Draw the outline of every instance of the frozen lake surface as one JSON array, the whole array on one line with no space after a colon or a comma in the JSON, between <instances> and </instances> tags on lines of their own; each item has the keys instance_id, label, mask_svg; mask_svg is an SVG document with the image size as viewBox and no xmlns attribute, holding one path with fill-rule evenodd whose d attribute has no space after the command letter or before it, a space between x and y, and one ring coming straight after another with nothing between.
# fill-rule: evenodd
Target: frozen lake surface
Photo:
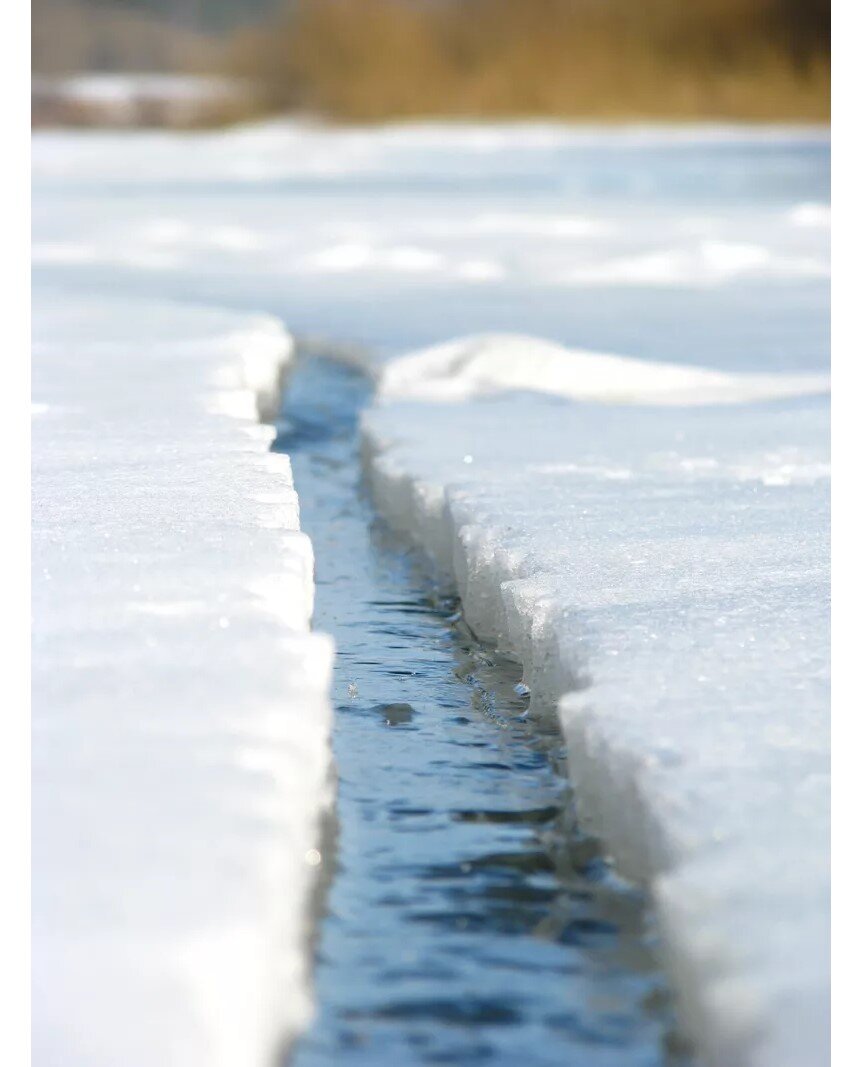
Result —
<instances>
[{"instance_id":1,"label":"frozen lake surface","mask_svg":"<svg viewBox=\"0 0 862 1067\"><path fill-rule=\"evenodd\" d=\"M40 133L35 140L34 258L39 282L131 293L169 292L173 299L274 312L295 332L368 347L384 357L467 333L515 331L598 351L726 369L814 371L828 365L829 141L824 131L683 127L584 131L563 126L453 126L339 130L285 124L206 135Z\"/></svg>"},{"instance_id":2,"label":"frozen lake surface","mask_svg":"<svg viewBox=\"0 0 862 1067\"><path fill-rule=\"evenodd\" d=\"M265 433L253 434L254 396L270 416L277 387L270 345L277 327L362 365L384 394L365 421L366 462L380 510L430 555L439 580L457 589L472 627L525 665L535 714L550 712L558 697L580 814L624 867L656 893L665 961L706 1062L722 1067L792 1067L822 1060L827 1031L828 806L827 653L829 182L828 134L802 129L425 125L345 130L272 124L209 134L42 132L34 137L34 300L45 329L34 356L36 780L39 785L34 872L38 1035L70 1064L112 1062L140 1002L139 989L119 980L140 951L133 888L163 843L187 893L152 893L147 982L180 992L153 1003L144 1028L158 1062L254 1063L308 1020L307 929L296 919L320 878L309 836L327 805L325 655L307 637L308 586L289 480L263 487ZM247 974L271 1009L230 1014L235 984L211 976ZM204 836L194 818L144 817L152 793L213 815ZM148 776L112 776L105 767L124 766L142 730L148 739ZM282 742L276 768L257 743L277 726L264 710L287 700L293 717L276 717ZM201 936L193 887L213 881L213 929ZM193 523L171 525L152 504L172 491ZM110 1012L85 1016L70 989L98 1005L100 974ZM279 901L280 885L299 895L261 920L252 900ZM405 361L403 354L475 334L481 339ZM130 660L104 652L145 631L147 639ZM209 737L230 772L217 773L193 737ZM148 829L137 851L121 848L125 826ZM185 694L175 745L168 727L175 692ZM76 985L81 956L111 961ZM258 725L251 753L235 723L246 714ZM287 955L261 948L271 928L287 939ZM295 659L285 673L272 657L287 639ZM93 889L110 869L112 911ZM255 843L236 833L252 805ZM405 725L376 730L382 740L411 736ZM203 462L200 441L217 442L218 462ZM113 546L134 538L140 551L105 551L105 533ZM422 616L440 643L450 640L438 619ZM103 726L120 693L124 715ZM79 604L103 605L83 619Z\"/></svg>"}]
</instances>

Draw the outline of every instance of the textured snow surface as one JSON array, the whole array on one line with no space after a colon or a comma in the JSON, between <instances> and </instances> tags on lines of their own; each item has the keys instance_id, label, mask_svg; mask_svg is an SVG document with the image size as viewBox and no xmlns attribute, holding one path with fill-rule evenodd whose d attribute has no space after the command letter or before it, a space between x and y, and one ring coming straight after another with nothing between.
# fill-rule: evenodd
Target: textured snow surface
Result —
<instances>
[{"instance_id":1,"label":"textured snow surface","mask_svg":"<svg viewBox=\"0 0 862 1067\"><path fill-rule=\"evenodd\" d=\"M257 411L269 407L292 344L274 319L114 298L80 299L40 289L36 304L33 373L33 658L33 1062L86 1067L260 1064L306 1020L310 1007L306 930L322 810L329 801L330 642L307 631L312 601L312 547L300 529L289 461L268 451L273 430L260 424Z\"/></svg>"},{"instance_id":2,"label":"textured snow surface","mask_svg":"<svg viewBox=\"0 0 862 1067\"><path fill-rule=\"evenodd\" d=\"M828 408L825 400L797 400L780 404L680 409L583 405L521 394L456 405L391 403L366 412L363 430L374 497L383 515L417 541L461 595L467 620L480 635L509 649L524 665L535 712L559 705L581 815L608 844L621 870L654 886L664 950L688 1028L708 1063L729 1067L808 1067L828 1060Z\"/></svg>"}]
</instances>

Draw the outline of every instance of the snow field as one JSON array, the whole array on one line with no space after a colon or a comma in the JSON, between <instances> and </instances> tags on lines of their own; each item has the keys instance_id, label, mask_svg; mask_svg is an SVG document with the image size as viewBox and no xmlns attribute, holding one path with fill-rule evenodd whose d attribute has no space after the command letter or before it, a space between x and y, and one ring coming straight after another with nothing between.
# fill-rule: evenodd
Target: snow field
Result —
<instances>
[{"instance_id":1,"label":"snow field","mask_svg":"<svg viewBox=\"0 0 862 1067\"><path fill-rule=\"evenodd\" d=\"M622 873L649 884L656 902L662 943L686 1028L712 1067L808 1067L827 1059L828 1041L828 407L820 398L744 406L662 407L578 404L523 393L456 404L387 401L365 413L364 457L375 502L388 521L410 535L435 563L442 582L458 590L469 625L523 662L534 715L558 708L582 820L603 838ZM500 353L502 380L508 381L505 347Z\"/></svg>"},{"instance_id":2,"label":"snow field","mask_svg":"<svg viewBox=\"0 0 862 1067\"><path fill-rule=\"evenodd\" d=\"M552 337L567 347L726 370L807 372L824 368L829 270L828 131L813 129L734 127L583 128L551 124L464 124L343 129L297 122L273 123L195 134L40 131L34 139L33 165L36 206L32 255L40 275L60 284L272 312L298 336L360 344L384 358L456 335L504 331Z\"/></svg>"},{"instance_id":3,"label":"snow field","mask_svg":"<svg viewBox=\"0 0 862 1067\"><path fill-rule=\"evenodd\" d=\"M320 821L332 799L329 688L332 650L328 638L308 632L313 597L311 544L300 529L288 458L268 452L273 433L257 416L271 411L293 344L274 319L145 301L74 298L38 288L34 353L33 516L33 1054L39 1065L256 1065L264 1063L307 1022L311 1008L309 965L310 907L320 868Z\"/></svg>"}]
</instances>

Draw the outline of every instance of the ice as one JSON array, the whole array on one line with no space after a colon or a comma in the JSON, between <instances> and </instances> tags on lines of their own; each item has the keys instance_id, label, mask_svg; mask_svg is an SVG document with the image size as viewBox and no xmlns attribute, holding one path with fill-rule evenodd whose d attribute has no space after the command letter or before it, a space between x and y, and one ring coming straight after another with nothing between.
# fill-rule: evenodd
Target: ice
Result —
<instances>
[{"instance_id":1,"label":"ice","mask_svg":"<svg viewBox=\"0 0 862 1067\"><path fill-rule=\"evenodd\" d=\"M812 257L784 257L775 255L762 245L703 240L689 246L673 247L630 257L626 256L581 267L561 276L560 281L567 284L591 287L642 285L677 288L708 287L736 278L770 276L829 277L828 261Z\"/></svg>"},{"instance_id":2,"label":"ice","mask_svg":"<svg viewBox=\"0 0 862 1067\"><path fill-rule=\"evenodd\" d=\"M815 129L732 127L573 127L560 124L446 124L337 128L285 122L203 133L40 132L34 139L34 260L39 274L53 285L273 313L296 335L358 346L382 359L464 335L511 333L547 337L568 348L732 372L822 374L828 340L828 227L795 223L828 205L828 133Z\"/></svg>"},{"instance_id":3,"label":"ice","mask_svg":"<svg viewBox=\"0 0 862 1067\"><path fill-rule=\"evenodd\" d=\"M653 886L663 945L688 1026L711 1067L801 1067L826 1061L826 589L828 322L828 132L814 128L448 123L340 128L284 121L207 133L39 131L33 142L36 347L34 358L35 1042L40 1063L260 1063L309 1018L304 902L324 863L314 827L328 796L327 643L308 635L310 546L300 531L287 460L267 452L287 334L368 368L382 396L366 423L367 460L380 509L429 553L446 581L459 587L470 623L521 659L534 713L560 708L583 817L603 835L621 867Z\"/></svg>"},{"instance_id":4,"label":"ice","mask_svg":"<svg viewBox=\"0 0 862 1067\"><path fill-rule=\"evenodd\" d=\"M365 413L365 458L376 504L388 521L411 536L435 562L441 579L459 592L467 621L481 636L506 648L523 663L534 714L560 714L581 818L602 837L622 872L651 885L657 904L661 942L686 1025L707 1063L721 1067L803 1067L828 1060L828 404L817 397L728 408L582 404L526 393L497 395L459 404L389 401ZM498 352L501 384L511 384L505 338ZM537 364L549 346L535 342ZM515 345L519 355L531 347L524 337ZM490 362L496 341L482 342Z\"/></svg>"},{"instance_id":5,"label":"ice","mask_svg":"<svg viewBox=\"0 0 862 1067\"><path fill-rule=\"evenodd\" d=\"M801 227L828 228L831 223L831 210L829 204L815 203L803 203L796 206L789 212L788 217L792 225Z\"/></svg>"},{"instance_id":6,"label":"ice","mask_svg":"<svg viewBox=\"0 0 862 1067\"><path fill-rule=\"evenodd\" d=\"M289 461L268 451L272 430L259 424L258 411L270 410L293 343L271 318L144 301L84 298L38 290L34 357L33 492L33 1034L35 1062L46 1065L261 1065L306 1022L310 1009L307 939L320 816L331 801L328 692L331 650L327 637L308 633L313 591L311 545L300 529Z\"/></svg>"}]
</instances>

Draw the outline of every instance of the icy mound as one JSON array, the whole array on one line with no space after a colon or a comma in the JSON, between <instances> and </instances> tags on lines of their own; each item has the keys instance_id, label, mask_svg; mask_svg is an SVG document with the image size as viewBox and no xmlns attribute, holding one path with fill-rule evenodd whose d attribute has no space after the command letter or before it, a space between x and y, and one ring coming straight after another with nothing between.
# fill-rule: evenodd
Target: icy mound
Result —
<instances>
[{"instance_id":1,"label":"icy mound","mask_svg":"<svg viewBox=\"0 0 862 1067\"><path fill-rule=\"evenodd\" d=\"M529 390L580 400L613 403L677 405L729 403L828 393L829 376L730 373L693 366L648 361L616 355L571 349L540 339L515 335L480 335L454 340L394 359L380 369L378 391L381 400L416 399L431 401L463 400L485 394L508 390Z\"/></svg>"},{"instance_id":2,"label":"icy mound","mask_svg":"<svg viewBox=\"0 0 862 1067\"><path fill-rule=\"evenodd\" d=\"M710 1067L807 1067L828 1061L828 408L823 400L691 409L580 405L523 394L464 404L389 403L368 412L363 425L367 463L375 500L387 520L411 535L461 595L467 620L481 635L509 649L523 663L535 713L558 707L582 817L603 837L623 871L649 883L657 901L661 938L687 1027ZM458 351L472 367L471 347L458 343L415 358L413 366L451 366ZM497 349L501 366L527 368L522 341ZM570 353L543 344L535 363L564 368ZM485 343L477 357L491 378L495 351ZM457 382L467 396L476 383L467 373Z\"/></svg>"},{"instance_id":3,"label":"icy mound","mask_svg":"<svg viewBox=\"0 0 862 1067\"><path fill-rule=\"evenodd\" d=\"M291 343L274 320L103 297L94 301L37 290L33 424L33 1030L35 1063L85 1067L260 1066L305 1022L310 1012L307 913L317 874L319 819L329 799L330 642L307 631L312 599L312 547L300 529L289 461L268 451L272 431L258 422L258 411L271 408Z\"/></svg>"}]
</instances>

